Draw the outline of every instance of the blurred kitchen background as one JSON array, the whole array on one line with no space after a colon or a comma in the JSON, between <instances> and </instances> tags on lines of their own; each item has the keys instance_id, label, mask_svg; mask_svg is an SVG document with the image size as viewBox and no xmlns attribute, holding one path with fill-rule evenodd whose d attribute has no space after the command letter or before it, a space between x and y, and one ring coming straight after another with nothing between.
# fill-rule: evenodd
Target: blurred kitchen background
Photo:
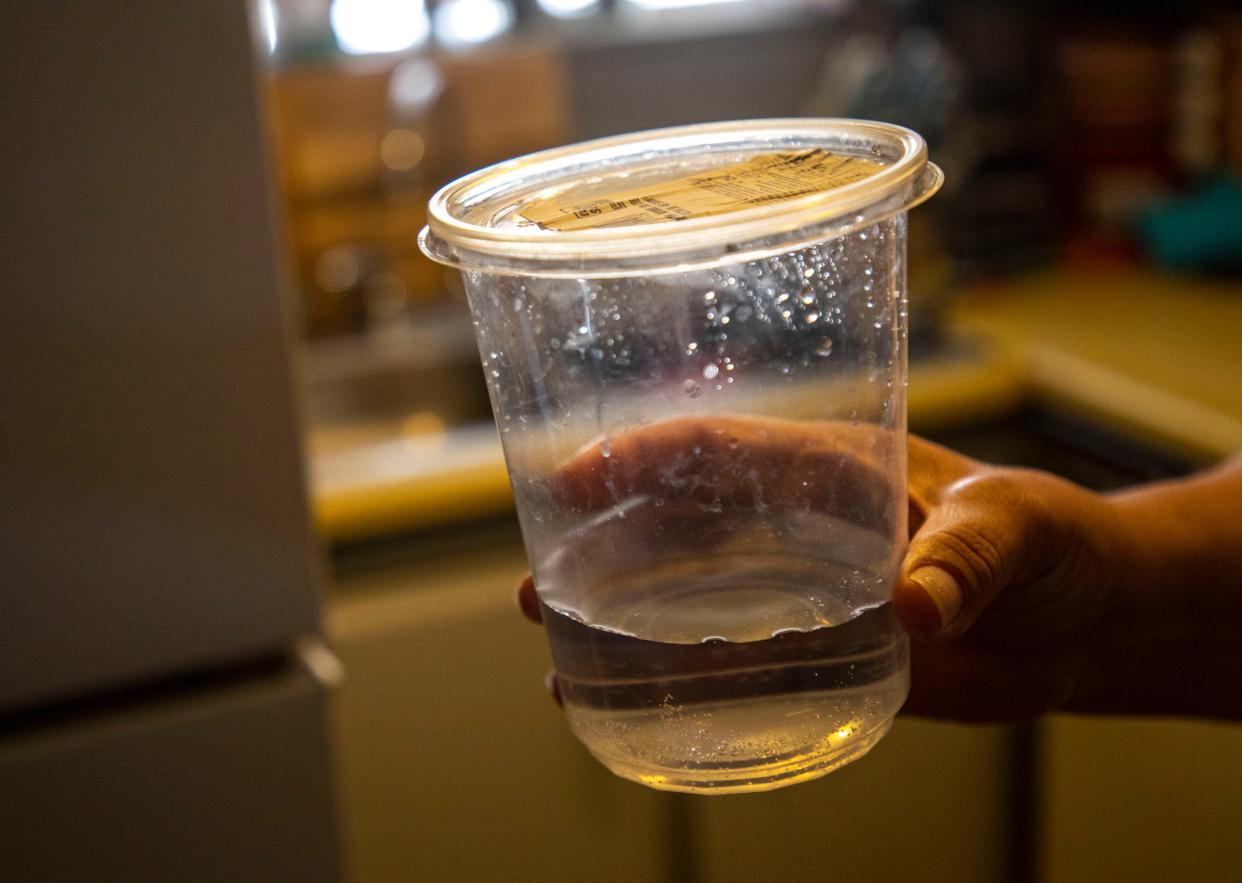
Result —
<instances>
[{"instance_id":1,"label":"blurred kitchen background","mask_svg":"<svg viewBox=\"0 0 1242 883\"><path fill-rule=\"evenodd\" d=\"M514 620L507 595L524 562L457 272L430 263L415 247L428 196L458 174L529 151L598 136L696 121L806 115L863 117L904 123L926 136L948 182L943 193L913 216L911 428L983 457L1053 469L1097 488L1179 473L1242 446L1242 284L1242 140L1242 16L1205 4L1181 4L1143 15L1126 3L796 0L268 0L263 7L270 49L270 104L290 251L305 317L311 465L317 520L337 568L328 631L349 675L339 692L338 724L352 861L360 880L459 879L744 881L753 879L978 880L1228 879L1242 864L1242 845L1226 831L1242 819L1242 733L1201 724L1051 720L1032 729L964 728L902 721L871 758L822 782L771 795L714 801L654 795L609 779L570 738L541 694L542 636Z\"/></svg>"},{"instance_id":2,"label":"blurred kitchen background","mask_svg":"<svg viewBox=\"0 0 1242 883\"><path fill-rule=\"evenodd\" d=\"M246 772L287 797L256 808L251 834L324 800L336 822L302 818L295 829L307 844L337 824L349 881L674 881L696 883L772 880L967 881L1234 880L1242 866L1242 728L1193 722L1052 718L1030 727L965 727L903 719L865 760L817 782L766 795L705 799L655 793L611 777L572 738L541 684L549 663L541 632L521 621L510 600L526 564L463 295L455 274L428 261L415 246L429 195L459 174L529 151L609 134L698 121L807 115L863 117L904 123L925 135L948 184L912 217L910 429L981 457L1050 469L1099 490L1188 472L1242 448L1242 14L1221 1L1163 4L923 0L255 0L250 9L265 137L224 114L211 150L268 142L279 246L292 291L295 397L302 410L311 517L327 565L321 619L326 645L298 638L296 657L328 691L325 788L292 800L313 777ZM151 95L189 57L204 77L241 68L220 23L247 13L240 0L178 21L151 2L76 23L84 34L111 34L113 16L152 15L167 38L147 45ZM262 220L263 180L257 169L216 194ZM43 780L5 777L5 740L26 739L26 717L6 725L0 689L0 784ZM281 833L290 862L253 879L293 880L299 846L290 821ZM278 288L277 275L230 267L218 271L258 291ZM263 393L233 424L265 420L279 395ZM142 336L114 318L116 353ZM75 132L104 131L111 123L101 113L79 119ZM304 853L325 868L341 858L323 844ZM261 371L230 380L239 393L266 383ZM293 462L293 447L274 444L265 463ZM123 879L68 871L47 879ZM279 635L319 630L304 617ZM261 494L272 470L247 480ZM200 206L180 205L173 228ZM15 804L8 823L30 821Z\"/></svg>"}]
</instances>

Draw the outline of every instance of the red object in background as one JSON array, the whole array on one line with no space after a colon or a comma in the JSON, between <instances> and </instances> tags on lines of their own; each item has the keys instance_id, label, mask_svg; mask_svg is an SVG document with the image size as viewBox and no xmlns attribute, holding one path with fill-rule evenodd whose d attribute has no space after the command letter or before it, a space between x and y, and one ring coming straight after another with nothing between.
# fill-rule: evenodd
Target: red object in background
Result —
<instances>
[{"instance_id":1,"label":"red object in background","mask_svg":"<svg viewBox=\"0 0 1242 883\"><path fill-rule=\"evenodd\" d=\"M1128 230L1131 219L1152 201L1168 193L1176 182L1176 169L1169 150L1172 96L1170 37L1119 27L1075 32L1064 37L1057 55L1062 118L1054 168L1071 255L1088 248L1098 259L1134 258Z\"/></svg>"},{"instance_id":2,"label":"red object in background","mask_svg":"<svg viewBox=\"0 0 1242 883\"><path fill-rule=\"evenodd\" d=\"M1067 233L1058 250L1058 263L1063 267L1071 269L1096 270L1131 269L1143 263L1143 254L1137 242L1131 236L1115 233L1097 232L1084 228Z\"/></svg>"},{"instance_id":3,"label":"red object in background","mask_svg":"<svg viewBox=\"0 0 1242 883\"><path fill-rule=\"evenodd\" d=\"M1242 13L1227 16L1221 23L1220 32L1223 38L1225 59L1223 120L1225 129L1224 135L1226 165L1235 175L1242 176Z\"/></svg>"}]
</instances>

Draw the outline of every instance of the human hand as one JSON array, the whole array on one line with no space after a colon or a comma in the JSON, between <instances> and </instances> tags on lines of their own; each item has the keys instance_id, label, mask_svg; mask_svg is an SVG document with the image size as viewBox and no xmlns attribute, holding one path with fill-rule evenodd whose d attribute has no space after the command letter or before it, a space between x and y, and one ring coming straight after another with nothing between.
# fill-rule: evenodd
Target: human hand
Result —
<instances>
[{"instance_id":1,"label":"human hand","mask_svg":"<svg viewBox=\"0 0 1242 883\"><path fill-rule=\"evenodd\" d=\"M1097 679L1096 634L1107 613L1114 587L1118 549L1117 515L1107 499L1041 472L988 466L913 436L908 441L911 541L893 590L893 608L912 638L912 683L907 712L961 720L1020 720L1057 708L1073 708L1087 702ZM695 483L688 494L745 504L757 485L766 489L771 500L797 496L807 505L866 520L874 487L884 479L859 431L849 425L726 417L674 420L645 427L610 439L606 462L598 445L585 450L559 469L553 480L561 496L589 509L605 505L607 497L647 490L661 478L650 464L665 464L696 448L696 463L743 463L746 469L699 470L711 474L711 481ZM519 604L529 617L538 620L539 608L530 578L519 589Z\"/></svg>"},{"instance_id":2,"label":"human hand","mask_svg":"<svg viewBox=\"0 0 1242 883\"><path fill-rule=\"evenodd\" d=\"M1104 671L1099 652L1100 638L1114 600L1122 541L1119 517L1110 500L1045 472L987 465L911 435L908 442L911 539L894 590L894 609L911 636L911 693L904 710L919 715L969 721L1014 721L1028 719L1047 711L1090 707Z\"/></svg>"}]
</instances>

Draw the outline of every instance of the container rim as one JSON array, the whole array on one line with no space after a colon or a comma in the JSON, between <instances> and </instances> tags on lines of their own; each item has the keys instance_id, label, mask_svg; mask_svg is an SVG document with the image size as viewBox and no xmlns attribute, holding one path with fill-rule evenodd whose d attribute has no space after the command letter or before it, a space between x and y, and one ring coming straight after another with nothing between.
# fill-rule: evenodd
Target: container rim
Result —
<instances>
[{"instance_id":1,"label":"container rim","mask_svg":"<svg viewBox=\"0 0 1242 883\"><path fill-rule=\"evenodd\" d=\"M428 223L419 236L419 246L432 260L465 270L491 270L522 275L614 276L706 266L772 254L807 241L838 235L914 207L935 193L943 179L939 169L928 161L924 138L906 127L874 121L828 118L786 118L700 124L652 130L582 142L510 159L463 176L439 189L428 202ZM572 231L550 231L534 226L498 227L466 220L463 215L476 205L516 194L527 199L553 184L588 176L601 166L623 167L625 163L649 163L664 153L671 158L708 154L715 150L760 152L818 147L885 163L881 170L861 180L832 189L721 214L681 220Z\"/></svg>"}]
</instances>

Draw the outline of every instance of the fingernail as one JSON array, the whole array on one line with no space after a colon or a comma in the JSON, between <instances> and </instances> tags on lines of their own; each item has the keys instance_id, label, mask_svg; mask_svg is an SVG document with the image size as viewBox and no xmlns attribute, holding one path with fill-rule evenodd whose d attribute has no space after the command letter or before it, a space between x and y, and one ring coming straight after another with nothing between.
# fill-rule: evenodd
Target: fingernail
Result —
<instances>
[{"instance_id":1,"label":"fingernail","mask_svg":"<svg viewBox=\"0 0 1242 883\"><path fill-rule=\"evenodd\" d=\"M563 698L560 689L558 680L554 671L550 671L545 674L544 684L545 688L551 696L558 706L563 706Z\"/></svg>"},{"instance_id":2,"label":"fingernail","mask_svg":"<svg viewBox=\"0 0 1242 883\"><path fill-rule=\"evenodd\" d=\"M962 595L961 590L953 576L941 568L932 566L924 566L915 570L909 575L909 579L920 587L934 603L939 613L942 628L948 628L959 616L962 606Z\"/></svg>"},{"instance_id":3,"label":"fingernail","mask_svg":"<svg viewBox=\"0 0 1242 883\"><path fill-rule=\"evenodd\" d=\"M537 623L542 622L542 616L534 589L532 577L528 575L522 582L513 597L514 602L519 611L527 618Z\"/></svg>"}]
</instances>

